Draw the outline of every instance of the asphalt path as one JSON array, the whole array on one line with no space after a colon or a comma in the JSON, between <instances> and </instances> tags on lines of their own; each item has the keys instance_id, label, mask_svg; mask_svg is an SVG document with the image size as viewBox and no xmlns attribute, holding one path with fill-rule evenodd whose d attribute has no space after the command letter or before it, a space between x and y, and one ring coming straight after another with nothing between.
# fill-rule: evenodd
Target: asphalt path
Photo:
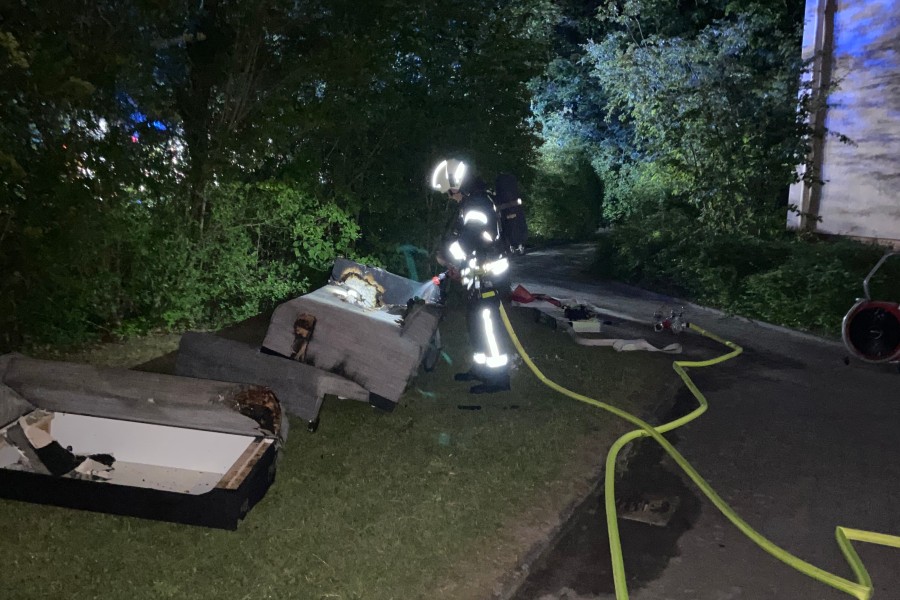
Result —
<instances>
[{"instance_id":1,"label":"asphalt path","mask_svg":"<svg viewBox=\"0 0 900 600\"><path fill-rule=\"evenodd\" d=\"M845 360L848 354L838 339L824 339L687 304L658 294L592 278L584 273L593 258L591 246L581 245L532 252L512 260L511 281L532 291L598 305L613 318L630 318L649 327L660 306L685 307L687 319L745 348L744 354L724 364L690 373L711 404L708 413L674 433L675 445L729 504L755 529L786 550L819 567L854 580L834 538L836 525L900 536L900 374L895 367ZM645 467L656 472L636 481L682 498L679 512L667 528L620 521L632 600L838 599L851 597L799 573L769 555L740 533L667 459ZM596 495L584 504L514 596L516 600L588 600L613 598L602 508ZM900 599L900 550L855 543L874 583L876 599ZM716 353L693 332L678 335L688 354L695 347L712 356Z\"/></svg>"}]
</instances>

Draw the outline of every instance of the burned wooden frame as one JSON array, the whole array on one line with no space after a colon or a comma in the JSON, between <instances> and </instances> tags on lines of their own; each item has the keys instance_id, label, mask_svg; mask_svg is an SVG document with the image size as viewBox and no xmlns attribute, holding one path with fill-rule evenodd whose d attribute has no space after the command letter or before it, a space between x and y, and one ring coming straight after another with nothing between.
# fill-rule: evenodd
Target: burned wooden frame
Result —
<instances>
[{"instance_id":1,"label":"burned wooden frame","mask_svg":"<svg viewBox=\"0 0 900 600\"><path fill-rule=\"evenodd\" d=\"M274 480L279 436L283 434L281 408L272 391L264 388L77 364L37 360L18 355L0 356L0 497L73 508L234 530L239 522L264 495Z\"/></svg>"}]
</instances>

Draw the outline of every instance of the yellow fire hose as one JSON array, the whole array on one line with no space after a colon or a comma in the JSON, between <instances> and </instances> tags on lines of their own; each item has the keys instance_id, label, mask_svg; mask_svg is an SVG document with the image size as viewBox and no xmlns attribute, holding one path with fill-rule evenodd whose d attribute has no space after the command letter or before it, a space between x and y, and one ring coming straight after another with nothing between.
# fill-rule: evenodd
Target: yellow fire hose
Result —
<instances>
[{"instance_id":1,"label":"yellow fire hose","mask_svg":"<svg viewBox=\"0 0 900 600\"><path fill-rule=\"evenodd\" d=\"M617 600L628 600L628 591L616 513L614 487L616 458L621 449L630 442L642 437L651 437L662 447L729 521L766 552L804 574L861 600L869 600L874 592L871 579L860 558L850 542L859 541L900 548L900 537L837 526L836 531L837 542L858 581L851 581L815 566L786 551L756 531L725 502L663 435L697 418L707 410L709 404L685 369L707 367L721 363L742 354L742 348L693 324L688 327L701 335L727 346L731 351L716 358L703 361L674 361L673 367L699 403L698 407L686 416L656 427L621 409L569 390L547 378L534 363L526 352L515 333L501 303L500 313L505 326L516 349L535 376L547 386L566 396L607 411L640 428L621 436L612 446L607 456L605 466L605 508Z\"/></svg>"}]
</instances>

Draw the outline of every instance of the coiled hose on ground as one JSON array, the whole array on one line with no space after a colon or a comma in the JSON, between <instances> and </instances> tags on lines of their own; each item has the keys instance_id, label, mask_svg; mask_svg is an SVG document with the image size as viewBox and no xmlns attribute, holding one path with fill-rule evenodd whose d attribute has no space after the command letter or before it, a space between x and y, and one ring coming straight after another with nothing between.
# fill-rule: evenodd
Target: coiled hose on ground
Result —
<instances>
[{"instance_id":1,"label":"coiled hose on ground","mask_svg":"<svg viewBox=\"0 0 900 600\"><path fill-rule=\"evenodd\" d=\"M530 358L515 333L504 308L501 303L500 313L506 329L517 351L534 375L548 387L568 397L602 409L639 427L617 439L608 452L605 465L605 480L604 501L617 600L629 599L617 519L614 488L616 458L623 447L638 438L649 437L656 441L672 458L724 516L749 538L768 553L802 573L860 600L869 600L874 592L871 578L850 541L858 541L900 548L900 537L838 526L836 530L837 541L857 580L852 581L820 568L786 551L755 530L728 505L663 435L697 418L708 409L708 401L687 373L687 369L712 366L730 360L743 352L742 348L691 323L688 329L731 348L729 352L718 357L703 361L674 361L673 367L698 402L697 408L681 418L655 427L628 412L611 405L569 390L546 377Z\"/></svg>"}]
</instances>

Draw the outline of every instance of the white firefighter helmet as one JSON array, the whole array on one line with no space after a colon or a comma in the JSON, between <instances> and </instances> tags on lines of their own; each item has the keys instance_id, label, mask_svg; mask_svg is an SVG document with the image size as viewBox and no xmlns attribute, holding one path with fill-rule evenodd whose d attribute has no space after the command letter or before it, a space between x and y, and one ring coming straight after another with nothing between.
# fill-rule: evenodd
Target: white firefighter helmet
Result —
<instances>
[{"instance_id":1,"label":"white firefighter helmet","mask_svg":"<svg viewBox=\"0 0 900 600\"><path fill-rule=\"evenodd\" d=\"M433 189L438 190L445 193L451 190L458 190L466 176L467 166L463 161L451 158L440 161L433 171L431 179L431 185Z\"/></svg>"}]
</instances>

